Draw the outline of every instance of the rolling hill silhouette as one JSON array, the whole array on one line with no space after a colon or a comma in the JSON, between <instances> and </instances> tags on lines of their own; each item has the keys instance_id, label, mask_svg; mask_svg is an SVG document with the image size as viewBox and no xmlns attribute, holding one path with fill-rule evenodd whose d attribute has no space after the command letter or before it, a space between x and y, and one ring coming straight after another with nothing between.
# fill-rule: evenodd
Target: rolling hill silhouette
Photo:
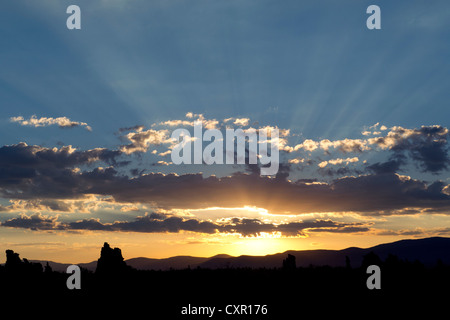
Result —
<instances>
[{"instance_id":1,"label":"rolling hill silhouette","mask_svg":"<svg viewBox=\"0 0 450 320\"><path fill-rule=\"evenodd\" d=\"M371 315L378 311L381 316L391 315L394 309L404 319L405 310L415 314L417 306L424 306L428 313L431 306L446 307L447 294L445 290L450 286L450 238L426 238L414 240L404 240L379 245L369 248L349 248L341 250L321 250L291 251L265 256L238 256L217 255L209 258L180 256L163 259L136 258L124 260L120 248L111 248L107 242L102 246L99 260L86 264L80 264L81 290L71 290L67 286L68 275L65 271L65 264L29 261L10 249L6 250L7 259L5 265L0 267L0 280L3 292L2 298L7 306L15 305L23 309L24 300L29 310L47 310L41 306L69 304L71 314L75 311L93 310L103 317L107 314L113 316L122 310L128 315L133 310L138 316L150 310L155 314L164 314L167 319L187 319L179 310L187 306L214 306L223 313L215 315L215 319L230 319L229 315L223 312L228 304L267 305L271 315L263 318L255 314L253 319L280 319L299 318L306 309L322 316L325 311L336 317L337 312L347 319L353 310L370 310ZM372 290L367 287L367 266L375 264L382 269L380 290Z\"/></svg>"},{"instance_id":2,"label":"rolling hill silhouette","mask_svg":"<svg viewBox=\"0 0 450 320\"><path fill-rule=\"evenodd\" d=\"M125 260L126 264L138 270L162 270L196 268L214 269L227 268L279 268L287 254L295 256L297 267L319 266L342 267L346 265L346 256L353 267L359 267L365 255L372 251L385 261L389 254L395 255L400 259L412 262L417 260L428 267L435 266L439 260L446 265L450 264L450 238L438 237L428 238L398 241L365 248L352 247L341 250L307 250L297 251L291 250L280 253L262 256L254 256L244 255L236 257L223 254L210 257L177 256L161 259L157 259L141 257ZM65 264L54 262L48 262L54 271L65 271L70 264ZM80 263L79 266L88 270L95 271L97 264L97 260L89 263ZM34 262L40 262L44 267L47 261L37 260L30 260Z\"/></svg>"}]
</instances>

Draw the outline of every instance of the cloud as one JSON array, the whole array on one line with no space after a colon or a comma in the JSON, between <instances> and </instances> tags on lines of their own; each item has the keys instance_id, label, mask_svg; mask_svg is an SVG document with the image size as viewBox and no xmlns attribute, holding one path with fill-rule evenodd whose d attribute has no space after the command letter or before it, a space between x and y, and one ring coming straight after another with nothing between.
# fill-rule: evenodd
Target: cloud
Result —
<instances>
[{"instance_id":1,"label":"cloud","mask_svg":"<svg viewBox=\"0 0 450 320\"><path fill-rule=\"evenodd\" d=\"M169 120L159 123L159 125L164 126L174 127L179 126L192 126L194 125L194 121L184 120Z\"/></svg>"},{"instance_id":2,"label":"cloud","mask_svg":"<svg viewBox=\"0 0 450 320\"><path fill-rule=\"evenodd\" d=\"M129 133L125 136L130 142L130 144L120 146L119 150L126 154L131 154L137 152L146 152L151 145L159 145L165 143L172 143L169 137L169 130L157 130L151 129L143 131L141 127L138 131Z\"/></svg>"},{"instance_id":3,"label":"cloud","mask_svg":"<svg viewBox=\"0 0 450 320\"><path fill-rule=\"evenodd\" d=\"M291 213L296 214L314 212L357 212L370 215L389 214L395 210L409 207L450 209L450 196L444 192L445 185L428 185L422 181L392 173L364 175L357 177L346 177L334 180L330 183L312 184L304 182L292 182L285 179L285 175L274 178L261 177L253 174L236 174L232 176L220 178L212 176L204 179L201 174L189 174L183 175L152 173L129 180L122 178L93 187L88 191L94 193L112 195L116 201L149 203L164 208L201 208L218 206L223 207L232 207L253 206L266 209L274 213Z\"/></svg>"},{"instance_id":4,"label":"cloud","mask_svg":"<svg viewBox=\"0 0 450 320\"><path fill-rule=\"evenodd\" d=\"M363 171L355 168L343 167L336 167L338 168L328 166L327 167L321 168L318 169L318 174L319 174L324 177L343 177L353 175L360 175L364 172Z\"/></svg>"},{"instance_id":5,"label":"cloud","mask_svg":"<svg viewBox=\"0 0 450 320\"><path fill-rule=\"evenodd\" d=\"M277 144L279 150L289 153L302 150L310 153L320 149L330 156L334 150L343 154L386 151L390 153L390 163L386 163L381 167L381 162L370 165L365 169L377 173L387 169L393 171L394 167L388 168L387 165L395 165L397 171L410 160L424 172L429 172L436 174L449 168L450 159L448 153L448 129L438 125L424 126L412 129L395 126L389 129L385 126L377 123L366 128L363 132L364 139L352 139L348 138L337 140L322 139L317 141L310 139L306 139L301 143L294 146L289 146L290 130L269 126L259 128L271 131L275 129L279 129L279 138L270 141ZM131 143L120 146L119 150L126 154L138 152L146 152L153 145L157 146L163 144L167 145L167 149L158 152L162 156L169 154L174 143L169 137L170 130L177 126L193 126L195 121L201 121L204 129L210 129L219 127L223 129L230 123L239 126L248 126L250 118L227 118L221 121L214 119L206 119L203 114L196 114L188 112L185 120L169 120L151 125L168 127L160 130L151 129L144 131L142 126L131 127L122 129L136 129L136 132L130 132L123 137ZM323 170L327 165L347 164L351 162L356 162L357 157L348 157L325 161L316 160L320 169L318 174L330 176L340 174L347 174L351 171L340 170ZM300 158L296 159L287 159L292 163L300 164Z\"/></svg>"},{"instance_id":6,"label":"cloud","mask_svg":"<svg viewBox=\"0 0 450 320\"><path fill-rule=\"evenodd\" d=\"M389 133L387 137L383 140L376 140L376 143L382 143L390 145L390 149L397 153L405 152L414 160L420 164L422 170L434 173L437 173L448 168L450 161L448 154L448 140L449 132L447 128L436 126L423 126L419 129L406 129L399 127L394 127Z\"/></svg>"},{"instance_id":7,"label":"cloud","mask_svg":"<svg viewBox=\"0 0 450 320\"><path fill-rule=\"evenodd\" d=\"M449 168L450 161L448 141L449 133L448 129L439 125L424 126L412 129L395 126L389 129L384 126L377 123L362 132L362 136L371 136L384 134L383 136L371 137L363 139L351 139L347 138L339 140L334 140L324 139L317 141L306 139L303 142L292 147L286 145L284 150L290 152L301 150L312 152L318 149L323 150L329 155L334 149L344 154L351 153L376 152L385 150L391 152L391 160L397 159L397 164L401 165L406 163L407 157L417 164L422 171L436 174ZM322 168L330 163L321 162Z\"/></svg>"},{"instance_id":8,"label":"cloud","mask_svg":"<svg viewBox=\"0 0 450 320\"><path fill-rule=\"evenodd\" d=\"M300 144L298 144L289 151L296 151L302 149L310 152L319 149L319 148L326 152L327 152L332 148L337 150L343 153L347 153L356 152L360 153L364 151L370 150L370 148L367 141L362 139L349 139L345 139L332 141L328 139L324 139L320 141L315 141L310 139L306 139Z\"/></svg>"},{"instance_id":9,"label":"cloud","mask_svg":"<svg viewBox=\"0 0 450 320\"><path fill-rule=\"evenodd\" d=\"M153 166L168 166L172 164L172 162L169 162L160 160L153 164Z\"/></svg>"},{"instance_id":10,"label":"cloud","mask_svg":"<svg viewBox=\"0 0 450 320\"><path fill-rule=\"evenodd\" d=\"M326 139L320 141L320 148L325 151L329 151L330 148L334 148L338 150L343 153L348 153L355 152L360 153L364 151L370 150L370 147L366 144L368 144L366 140L360 139L351 139L345 138L347 139L331 141Z\"/></svg>"},{"instance_id":11,"label":"cloud","mask_svg":"<svg viewBox=\"0 0 450 320\"><path fill-rule=\"evenodd\" d=\"M250 119L248 118L237 118L231 117L223 120L224 123L231 122L234 124L238 126L248 126L250 121Z\"/></svg>"},{"instance_id":12,"label":"cloud","mask_svg":"<svg viewBox=\"0 0 450 320\"><path fill-rule=\"evenodd\" d=\"M88 131L92 131L92 129L87 123L81 122L73 121L66 117L59 117L55 118L49 117L42 117L38 119L36 115L32 115L29 119L24 119L24 117L20 116L10 118L10 121L18 123L23 126L44 127L53 125L57 125L61 128L68 128L81 126L85 127Z\"/></svg>"},{"instance_id":13,"label":"cloud","mask_svg":"<svg viewBox=\"0 0 450 320\"><path fill-rule=\"evenodd\" d=\"M227 234L239 234L245 237L254 236L258 236L264 233L279 233L283 236L304 236L310 232L355 233L362 232L366 232L370 230L368 226L362 223L346 223L329 220L321 220L299 221L277 224L263 222L259 219L237 218L226 219L222 221L214 222L195 219L187 219L179 217L155 213L151 213L144 216L139 216L133 221L117 221L113 223L103 223L96 219L85 219L74 222L63 222L57 221L58 217L52 217L36 214L31 216L21 215L20 217L7 220L0 225L4 227L21 228L36 230L42 230L46 231L51 230L76 230L105 231L133 232L148 233L178 233L184 231L199 233L210 234L220 233Z\"/></svg>"},{"instance_id":14,"label":"cloud","mask_svg":"<svg viewBox=\"0 0 450 320\"><path fill-rule=\"evenodd\" d=\"M121 153L117 151L109 150L105 148L97 148L84 151L79 151L70 145L57 148L50 148L33 145L29 145L24 142L16 144L4 146L0 148L0 164L3 169L8 168L12 170L19 168L24 169L25 173L27 169L32 170L51 168L67 168L83 164L87 164L99 161L103 161L107 163L117 163L116 159Z\"/></svg>"},{"instance_id":15,"label":"cloud","mask_svg":"<svg viewBox=\"0 0 450 320\"><path fill-rule=\"evenodd\" d=\"M194 125L196 121L200 121L205 129L216 129L218 126L220 122L218 120L214 119L206 119L203 114L195 114L191 112L187 112L186 117L187 119L191 119L193 120L189 120L177 119L164 121L157 124L153 124L153 126L160 125L158 126L173 127L183 127L194 126Z\"/></svg>"},{"instance_id":16,"label":"cloud","mask_svg":"<svg viewBox=\"0 0 450 320\"><path fill-rule=\"evenodd\" d=\"M10 205L0 207L0 211L15 212L23 213L24 212L30 213L53 212L80 213L89 213L100 209L106 207L116 210L126 211L131 206L124 204L117 204L108 201L107 197L99 197L91 195L93 196L84 196L83 199L9 199Z\"/></svg>"},{"instance_id":17,"label":"cloud","mask_svg":"<svg viewBox=\"0 0 450 320\"><path fill-rule=\"evenodd\" d=\"M122 137L132 143L120 146L119 150L126 154L130 154L136 152L146 152L151 145L157 145L166 144L167 149L158 153L159 155L164 156L169 154L174 146L179 143L173 139L169 138L170 132L178 127L188 127L188 130L191 130L189 139L192 141L196 139L191 129L196 125L201 125L202 130L216 129L221 131L222 135L226 136L225 129L233 129L234 126L246 133L251 132L261 132L262 129L267 135L267 139L259 140L258 143L270 143L278 146L278 150L291 152L292 147L288 146L288 138L290 134L290 130L267 125L256 128L249 127L250 118L236 118L232 117L221 120L211 119L205 118L203 114L196 114L188 112L185 119L173 119L151 124L152 129L145 131L141 128L136 132L131 132ZM278 130L278 137L272 134L274 130ZM157 153L154 149L152 152Z\"/></svg>"},{"instance_id":18,"label":"cloud","mask_svg":"<svg viewBox=\"0 0 450 320\"><path fill-rule=\"evenodd\" d=\"M300 149L303 149L310 152L315 150L318 149L319 145L319 143L310 139L305 139L301 144L297 144L293 149L293 151L296 151Z\"/></svg>"},{"instance_id":19,"label":"cloud","mask_svg":"<svg viewBox=\"0 0 450 320\"><path fill-rule=\"evenodd\" d=\"M383 125L380 126L379 122L377 122L377 123L369 127L360 133L365 136L375 135L379 135L383 132L380 131L384 131L387 130L387 127Z\"/></svg>"},{"instance_id":20,"label":"cloud","mask_svg":"<svg viewBox=\"0 0 450 320\"><path fill-rule=\"evenodd\" d=\"M292 158L294 159L290 159L289 158L288 163L293 164L297 164L306 162L305 161L305 159L303 158Z\"/></svg>"},{"instance_id":21,"label":"cloud","mask_svg":"<svg viewBox=\"0 0 450 320\"><path fill-rule=\"evenodd\" d=\"M161 127L164 129L149 129L144 131L144 126L137 126L119 129L119 133L131 131L122 137L131 143L118 147L120 151L126 154L130 154L138 152L142 153L147 152L151 146L158 146L164 144L168 145L168 150L160 153L160 155L165 155L171 152L171 148L175 143L170 136L170 131L176 127L193 127L196 121L200 121L204 129L216 129L220 122L215 119L206 119L203 114L196 114L189 112L185 115L188 120L184 119L174 119L152 124L152 128ZM241 121L243 119L236 119Z\"/></svg>"},{"instance_id":22,"label":"cloud","mask_svg":"<svg viewBox=\"0 0 450 320\"><path fill-rule=\"evenodd\" d=\"M422 237L450 236L450 227L431 228L427 228L417 227L413 229L408 229L393 230L391 229L379 230L375 233L378 235L397 236L410 236L424 238Z\"/></svg>"},{"instance_id":23,"label":"cloud","mask_svg":"<svg viewBox=\"0 0 450 320\"><path fill-rule=\"evenodd\" d=\"M121 154L119 151L113 151L102 148L98 148L84 151L80 151L70 146L66 146L59 148L49 148L33 145L28 145L23 142L18 144L0 147L0 195L5 198L20 198L24 199L29 198L39 199L41 197L55 199L78 197L85 197L78 190L85 184L90 184L89 180L87 176L81 179L82 171L77 167L91 164L97 162L119 165L125 163L116 161L117 157Z\"/></svg>"},{"instance_id":24,"label":"cloud","mask_svg":"<svg viewBox=\"0 0 450 320\"><path fill-rule=\"evenodd\" d=\"M447 191L448 187L444 183L431 184L394 173L388 170L381 170L381 164L371 166L373 173L354 177L348 176L320 184L311 184L301 180L293 181L287 180L290 165L280 166L279 174L274 178L262 177L256 174L237 173L233 175L219 178L215 176L205 177L200 173L183 175L155 173L143 174L131 178L118 172L114 167L97 167L89 171L76 170L78 166L99 161L114 163L120 152L101 149L79 151L71 147L47 148L21 143L0 148L0 196L9 199L71 199L84 198L90 195L111 196L117 202L150 204L157 207L171 209L175 208L188 209L211 207L234 207L253 206L266 209L275 213L342 212L358 212L371 215L390 214L396 210L409 207L441 209L450 208L450 196Z\"/></svg>"},{"instance_id":25,"label":"cloud","mask_svg":"<svg viewBox=\"0 0 450 320\"><path fill-rule=\"evenodd\" d=\"M352 158L348 158L344 159L342 158L332 159L327 161L323 161L318 164L319 167L322 168L326 167L328 164L332 165L336 165L345 163L347 165L350 163L354 163L359 161L359 159L358 157L354 157Z\"/></svg>"},{"instance_id":26,"label":"cloud","mask_svg":"<svg viewBox=\"0 0 450 320\"><path fill-rule=\"evenodd\" d=\"M417 129L405 129L397 126L387 130L385 136L361 140L357 139L323 140L310 144L325 150L336 148L346 152L352 150L362 150L369 146L390 152L391 158L388 162L379 162L365 166L366 174L362 175L363 171L346 167L335 169L330 165L355 163L359 161L359 157L335 158L320 164L321 168L314 166L318 175L332 177L338 174L347 176L318 184L307 183L303 180L295 181L290 175L290 170L296 161L280 166L279 174L271 178L259 176L257 166L245 166L249 173L237 173L224 177L205 177L201 174L172 174L152 173L145 174L135 169L132 178L116 167L120 165L119 156L147 150L151 145L170 141L166 130L144 129L140 127L130 128L137 130L126 134L129 144L121 146L118 151L99 148L84 151L68 146L49 148L23 143L0 147L0 195L6 199L51 200L80 199L93 195L112 197L117 202L146 204L165 209L190 209L212 207L234 207L253 206L266 209L274 213L347 212L358 212L364 215L384 215L395 214L406 208L414 207L429 210L443 211L450 208L450 194L448 186L439 182L429 183L395 173L409 159L415 160L423 170L434 172L445 169L448 163L447 146L448 129L438 126L424 126ZM160 162L159 165L166 165L170 162ZM93 169L89 166L95 163L97 167ZM288 137L289 131L282 134Z\"/></svg>"},{"instance_id":27,"label":"cloud","mask_svg":"<svg viewBox=\"0 0 450 320\"><path fill-rule=\"evenodd\" d=\"M397 172L400 168L401 165L405 163L405 160L402 158L396 158L398 159L394 159L384 162L378 162L368 166L367 169L374 173L379 174L389 173L393 173Z\"/></svg>"},{"instance_id":28,"label":"cloud","mask_svg":"<svg viewBox=\"0 0 450 320\"><path fill-rule=\"evenodd\" d=\"M29 216L23 214L18 217L10 219L0 224L2 225L0 226L16 228L21 228L35 230L55 230L60 229L57 221L58 217L52 217L39 214L36 214Z\"/></svg>"},{"instance_id":29,"label":"cloud","mask_svg":"<svg viewBox=\"0 0 450 320\"><path fill-rule=\"evenodd\" d=\"M73 204L63 200L47 199L32 199L28 200L10 200L11 204L8 208L15 211L22 210L29 212L32 211L53 211L68 212L74 209Z\"/></svg>"},{"instance_id":30,"label":"cloud","mask_svg":"<svg viewBox=\"0 0 450 320\"><path fill-rule=\"evenodd\" d=\"M369 227L365 226L361 223L345 223L328 220L323 220L297 221L279 224L277 225L270 223L265 223L257 219L233 218L230 224L224 226L224 228L227 232L238 233L244 236L249 236L260 235L262 232L267 233L279 232L284 236L304 236L308 233L313 232L351 233L356 232L365 232L370 230Z\"/></svg>"},{"instance_id":31,"label":"cloud","mask_svg":"<svg viewBox=\"0 0 450 320\"><path fill-rule=\"evenodd\" d=\"M118 133L121 133L129 131L135 131L139 132L143 131L143 130L145 127L141 125L134 125L136 126L128 127L119 128Z\"/></svg>"}]
</instances>

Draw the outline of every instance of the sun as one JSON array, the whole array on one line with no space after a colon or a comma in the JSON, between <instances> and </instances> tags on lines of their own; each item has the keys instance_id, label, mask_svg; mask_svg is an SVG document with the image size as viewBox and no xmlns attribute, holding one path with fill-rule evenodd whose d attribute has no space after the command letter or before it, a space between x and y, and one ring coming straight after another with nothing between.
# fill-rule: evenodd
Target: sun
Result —
<instances>
[{"instance_id":1,"label":"sun","mask_svg":"<svg viewBox=\"0 0 450 320\"><path fill-rule=\"evenodd\" d=\"M278 253L281 251L286 251L284 241L280 234L276 233L262 233L255 237L249 237L241 238L235 245L239 248L240 254L247 255L265 255L269 254Z\"/></svg>"}]
</instances>

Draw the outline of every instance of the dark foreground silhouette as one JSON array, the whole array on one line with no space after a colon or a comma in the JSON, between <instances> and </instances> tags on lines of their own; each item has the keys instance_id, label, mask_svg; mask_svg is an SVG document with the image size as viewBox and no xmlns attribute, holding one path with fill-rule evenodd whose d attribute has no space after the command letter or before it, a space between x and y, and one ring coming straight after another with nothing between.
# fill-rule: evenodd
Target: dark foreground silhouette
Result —
<instances>
[{"instance_id":1,"label":"dark foreground silhouette","mask_svg":"<svg viewBox=\"0 0 450 320\"><path fill-rule=\"evenodd\" d=\"M327 316L351 318L365 318L369 315L402 315L413 314L419 309L425 310L431 316L433 311L444 310L449 300L450 266L438 260L434 266L426 266L419 261L405 261L390 253L383 261L375 252L367 252L359 266L353 266L351 259L347 256L342 267L317 266L297 267L296 257L288 253L280 262L278 268L224 268L220 269L188 268L182 270L154 271L136 270L125 263L120 249L111 247L105 242L95 272L81 269L81 290L69 290L65 283L70 274L53 271L49 265L43 266L39 263L30 262L11 250L6 250L6 264L0 267L0 280L2 295L1 304L22 313L53 315L63 309L68 316L125 316L137 315L150 319L207 319L210 315L181 315L182 308L189 306L213 306L224 311L214 314L213 319L301 319L314 313L319 319ZM266 305L267 314L247 315L238 314L228 315L224 312L227 305ZM366 272L368 265L378 265L381 270L381 290L369 290L365 284L369 276Z\"/></svg>"}]
</instances>

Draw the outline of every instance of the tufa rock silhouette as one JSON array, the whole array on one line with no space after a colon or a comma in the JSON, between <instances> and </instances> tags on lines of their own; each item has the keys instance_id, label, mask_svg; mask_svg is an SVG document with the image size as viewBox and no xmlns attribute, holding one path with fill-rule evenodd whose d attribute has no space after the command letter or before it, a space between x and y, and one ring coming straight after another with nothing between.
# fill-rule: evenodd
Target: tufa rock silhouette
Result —
<instances>
[{"instance_id":1,"label":"tufa rock silhouette","mask_svg":"<svg viewBox=\"0 0 450 320\"><path fill-rule=\"evenodd\" d=\"M296 268L296 257L294 255L288 254L287 258L283 260L283 269L288 270L295 270Z\"/></svg>"},{"instance_id":2,"label":"tufa rock silhouette","mask_svg":"<svg viewBox=\"0 0 450 320\"><path fill-rule=\"evenodd\" d=\"M12 250L6 250L6 256L5 269L7 272L18 273L41 273L43 269L41 263L36 263L30 262L26 259L21 260L18 253L16 253Z\"/></svg>"},{"instance_id":3,"label":"tufa rock silhouette","mask_svg":"<svg viewBox=\"0 0 450 320\"><path fill-rule=\"evenodd\" d=\"M120 248L116 248L112 249L109 244L105 242L101 250L101 254L98 260L97 264L96 273L102 274L109 273L113 273L122 272L127 270L127 266L122 255Z\"/></svg>"},{"instance_id":4,"label":"tufa rock silhouette","mask_svg":"<svg viewBox=\"0 0 450 320\"><path fill-rule=\"evenodd\" d=\"M20 258L18 253L16 253L12 250L6 250L6 259L5 268L8 270L16 270L20 268L22 264L22 262Z\"/></svg>"}]
</instances>

